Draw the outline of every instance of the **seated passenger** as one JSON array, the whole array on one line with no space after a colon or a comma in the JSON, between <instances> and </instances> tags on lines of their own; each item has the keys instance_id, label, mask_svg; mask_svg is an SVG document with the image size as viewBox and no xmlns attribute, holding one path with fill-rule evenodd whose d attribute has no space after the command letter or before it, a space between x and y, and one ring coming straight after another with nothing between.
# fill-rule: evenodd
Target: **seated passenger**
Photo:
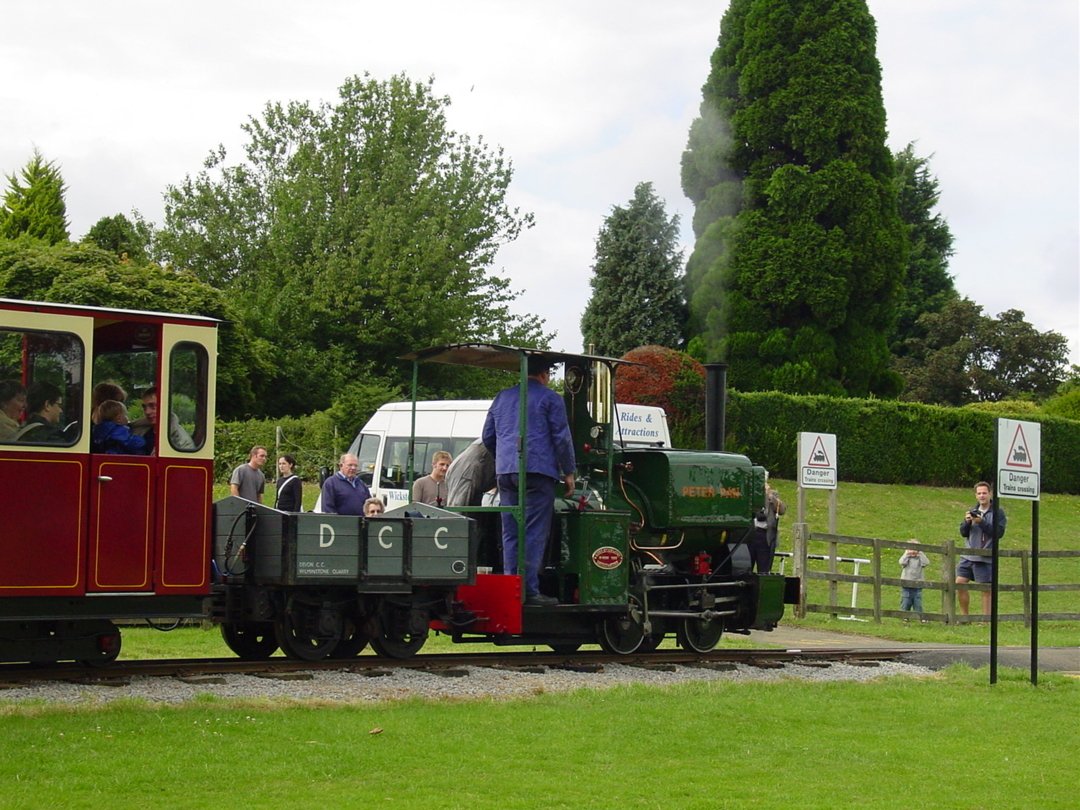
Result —
<instances>
[{"instance_id":1,"label":"seated passenger","mask_svg":"<svg viewBox=\"0 0 1080 810\"><path fill-rule=\"evenodd\" d=\"M15 436L16 441L30 443L55 444L69 444L59 423L63 412L62 396L60 389L54 384L42 380L31 384L27 392L27 412L31 415Z\"/></svg>"},{"instance_id":2,"label":"seated passenger","mask_svg":"<svg viewBox=\"0 0 1080 810\"><path fill-rule=\"evenodd\" d=\"M128 418L126 408L123 403L115 400L107 400L99 406L91 436L91 451L97 453L122 454L145 454L148 443L141 437L133 434L128 425Z\"/></svg>"},{"instance_id":3,"label":"seated passenger","mask_svg":"<svg viewBox=\"0 0 1080 810\"><path fill-rule=\"evenodd\" d=\"M374 517L383 514L385 510L381 499L377 497L369 497L364 503L363 507L364 517Z\"/></svg>"},{"instance_id":4,"label":"seated passenger","mask_svg":"<svg viewBox=\"0 0 1080 810\"><path fill-rule=\"evenodd\" d=\"M144 390L142 397L142 406L144 415L130 425L134 433L145 438L147 442L147 453L152 452L155 445L155 436L159 419L158 398L158 391L156 385ZM174 449L181 450L196 450L195 443L191 437L180 424L178 416L170 413L168 433L169 442Z\"/></svg>"},{"instance_id":5,"label":"seated passenger","mask_svg":"<svg viewBox=\"0 0 1080 810\"><path fill-rule=\"evenodd\" d=\"M26 390L22 384L14 380L0 381L0 442L13 441L20 428L21 419L25 411L27 401Z\"/></svg>"}]
</instances>

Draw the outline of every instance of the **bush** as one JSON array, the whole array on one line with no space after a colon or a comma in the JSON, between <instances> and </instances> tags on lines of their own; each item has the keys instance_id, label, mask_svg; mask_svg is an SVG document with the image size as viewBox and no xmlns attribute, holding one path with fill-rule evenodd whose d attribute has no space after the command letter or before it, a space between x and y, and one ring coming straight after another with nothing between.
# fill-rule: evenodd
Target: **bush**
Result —
<instances>
[{"instance_id":1,"label":"bush","mask_svg":"<svg viewBox=\"0 0 1080 810\"><path fill-rule=\"evenodd\" d=\"M1052 398L1044 404L1043 411L1050 415L1073 420L1080 420L1080 388L1075 388Z\"/></svg>"}]
</instances>

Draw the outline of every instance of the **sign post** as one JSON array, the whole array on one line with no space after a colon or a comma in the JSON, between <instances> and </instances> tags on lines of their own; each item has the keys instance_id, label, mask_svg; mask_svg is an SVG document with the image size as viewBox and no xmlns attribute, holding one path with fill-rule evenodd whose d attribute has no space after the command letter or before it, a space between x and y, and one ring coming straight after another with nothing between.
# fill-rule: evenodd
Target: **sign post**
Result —
<instances>
[{"instance_id":1,"label":"sign post","mask_svg":"<svg viewBox=\"0 0 1080 810\"><path fill-rule=\"evenodd\" d=\"M835 434L800 432L798 436L798 522L805 522L805 489L831 489L829 505L829 533L836 534L836 494L838 478L837 467L837 447Z\"/></svg>"},{"instance_id":2,"label":"sign post","mask_svg":"<svg viewBox=\"0 0 1080 810\"><path fill-rule=\"evenodd\" d=\"M1040 494L1041 462L1041 427L1039 423L998 418L996 426L997 471L993 504L996 509L998 496L1032 501L1031 570L1031 603L1030 678L1033 685L1037 685L1038 659L1038 609L1039 575L1038 513ZM993 543L990 675L991 684L996 683L997 655L998 579L998 542Z\"/></svg>"}]
</instances>

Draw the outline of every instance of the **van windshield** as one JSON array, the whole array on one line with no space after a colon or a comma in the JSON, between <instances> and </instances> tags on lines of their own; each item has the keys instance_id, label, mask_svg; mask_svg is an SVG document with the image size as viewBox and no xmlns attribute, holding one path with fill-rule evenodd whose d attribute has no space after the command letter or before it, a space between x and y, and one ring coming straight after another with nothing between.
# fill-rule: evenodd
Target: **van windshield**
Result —
<instances>
[{"instance_id":1,"label":"van windshield","mask_svg":"<svg viewBox=\"0 0 1080 810\"><path fill-rule=\"evenodd\" d=\"M370 487L373 482L373 476L376 465L380 440L380 436L376 434L362 434L358 445L353 452L358 456L360 468L360 477Z\"/></svg>"}]
</instances>

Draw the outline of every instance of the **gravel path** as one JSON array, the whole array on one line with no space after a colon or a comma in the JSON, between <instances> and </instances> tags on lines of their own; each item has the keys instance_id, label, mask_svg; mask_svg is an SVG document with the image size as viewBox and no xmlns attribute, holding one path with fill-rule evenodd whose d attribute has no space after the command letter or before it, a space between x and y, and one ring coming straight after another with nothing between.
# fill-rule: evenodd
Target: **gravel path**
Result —
<instances>
[{"instance_id":1,"label":"gravel path","mask_svg":"<svg viewBox=\"0 0 1080 810\"><path fill-rule=\"evenodd\" d=\"M807 681L864 681L893 676L930 677L934 671L920 666L888 661L875 666L835 663L824 666L789 664L779 668L762 668L741 664L725 669L680 666L671 671L647 669L618 664L606 665L598 672L582 672L560 669L532 671L469 667L447 674L400 669L377 676L338 671L305 672L273 677L242 675L206 676L187 679L142 677L111 683L45 683L0 690L0 707L27 700L86 705L102 704L121 699L139 699L156 703L180 704L207 694L226 699L336 703L366 703L413 698L449 700L508 699L587 688L602 689L630 683L665 685L695 681L745 682L796 679Z\"/></svg>"}]
</instances>

